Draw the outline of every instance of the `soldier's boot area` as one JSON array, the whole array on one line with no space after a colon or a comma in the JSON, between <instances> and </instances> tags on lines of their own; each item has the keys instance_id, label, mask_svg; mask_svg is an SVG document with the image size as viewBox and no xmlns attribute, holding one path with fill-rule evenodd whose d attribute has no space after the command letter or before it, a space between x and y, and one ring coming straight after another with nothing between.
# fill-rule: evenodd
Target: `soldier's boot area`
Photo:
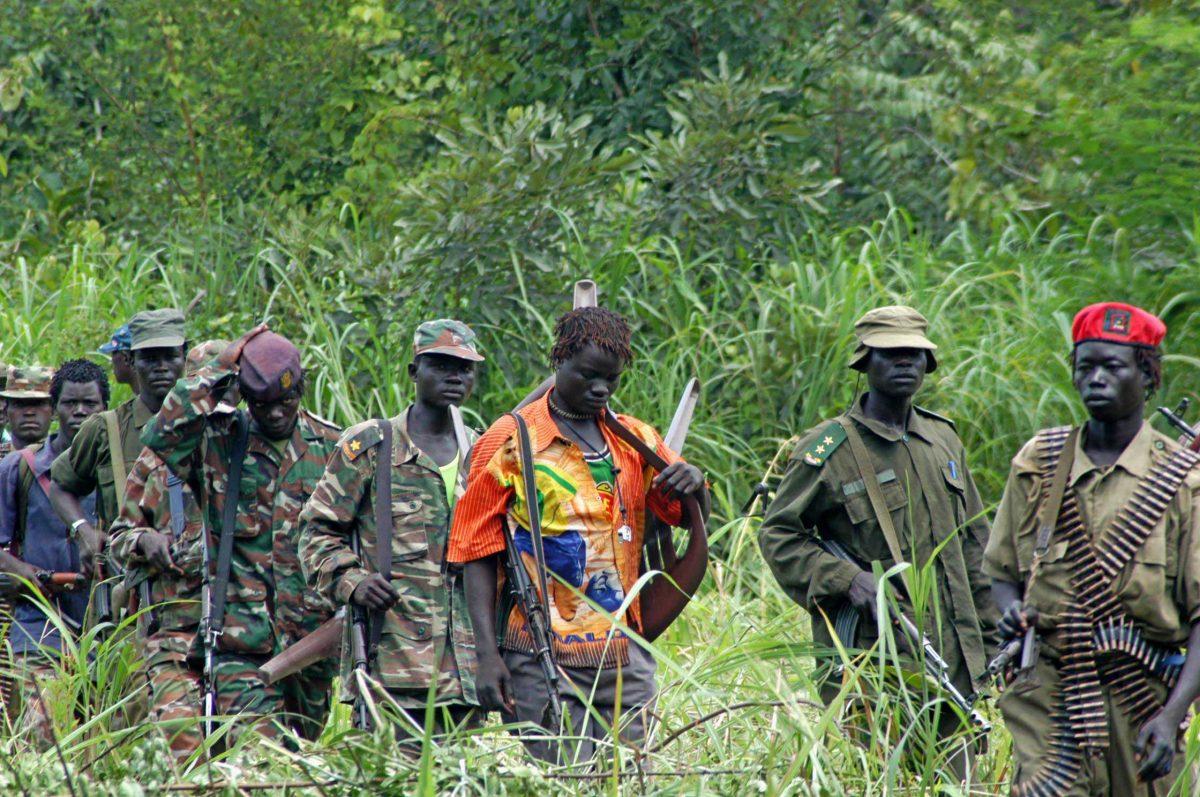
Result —
<instances>
[{"instance_id":1,"label":"soldier's boot area","mask_svg":"<svg viewBox=\"0 0 1200 797\"><path fill-rule=\"evenodd\" d=\"M422 742L425 711L423 707L408 707L404 700L413 696L410 692L391 692L392 696L400 702L407 716L395 724L395 738L402 751L410 752L414 755L419 755ZM455 729L467 730L480 727L484 716L476 707L459 704L434 707L432 721L432 736L444 735Z\"/></svg>"},{"instance_id":2,"label":"soldier's boot area","mask_svg":"<svg viewBox=\"0 0 1200 797\"><path fill-rule=\"evenodd\" d=\"M183 759L202 745L201 668L185 662L166 662L151 666L147 675L152 717L166 736L176 758ZM275 737L279 730L274 715L285 716L289 709L281 685L265 686L256 672L263 660L226 654L217 657L218 711L222 717L245 714L251 717L234 721L226 741L231 746L244 731L251 729L264 736ZM218 720L218 727L226 721Z\"/></svg>"},{"instance_id":3,"label":"soldier's boot area","mask_svg":"<svg viewBox=\"0 0 1200 797\"><path fill-rule=\"evenodd\" d=\"M600 669L559 667L566 678L560 679L559 694L570 722L563 741L528 738L522 739L530 754L541 760L553 763L591 764L598 754L605 760L611 758L612 724L615 715L622 744L640 748L645 741L656 694L655 678L656 664L652 656L632 642L629 646L629 665ZM520 722L541 724L547 702L545 679L535 657L506 649L502 654L512 677L512 689L517 716L503 715L505 723ZM579 698L579 693L593 697L591 707L604 719L598 722L587 705ZM616 705L619 691L620 705Z\"/></svg>"},{"instance_id":4,"label":"soldier's boot area","mask_svg":"<svg viewBox=\"0 0 1200 797\"><path fill-rule=\"evenodd\" d=\"M314 740L320 735L328 718L333 684L337 676L338 661L335 657L313 665L279 682L288 713L286 718L281 718L295 733L308 740Z\"/></svg>"},{"instance_id":5,"label":"soldier's boot area","mask_svg":"<svg viewBox=\"0 0 1200 797\"><path fill-rule=\"evenodd\" d=\"M1082 772L1073 785L1062 797L1159 797L1167 794L1185 768L1185 755L1177 750L1171 774L1149 785L1137 781L1137 761L1133 746L1140 729L1131 726L1107 687L1103 687L1110 740L1110 746L1103 757L1095 758L1084 757ZM997 702L1013 741L1013 761L1014 779L1022 782L1031 778L1046 759L1047 747L1055 727L1047 715L1061 687L1061 680L1053 663L1044 658L1038 662L1034 678L1028 686L1006 689ZM1159 698L1164 698L1167 692L1161 684L1151 683Z\"/></svg>"}]
</instances>

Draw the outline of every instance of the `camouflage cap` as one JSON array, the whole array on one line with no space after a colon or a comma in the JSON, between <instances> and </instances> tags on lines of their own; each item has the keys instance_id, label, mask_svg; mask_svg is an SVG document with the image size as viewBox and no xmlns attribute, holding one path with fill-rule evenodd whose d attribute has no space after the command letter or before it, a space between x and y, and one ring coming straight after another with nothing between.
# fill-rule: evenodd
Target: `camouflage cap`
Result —
<instances>
[{"instance_id":1,"label":"camouflage cap","mask_svg":"<svg viewBox=\"0 0 1200 797\"><path fill-rule=\"evenodd\" d=\"M929 321L912 307L897 305L873 309L864 314L855 324L854 330L858 343L849 363L850 369L861 370L865 365L871 349L908 348L923 349L927 351L928 363L927 372L936 371L937 363L933 353L938 348L926 335Z\"/></svg>"},{"instance_id":2,"label":"camouflage cap","mask_svg":"<svg viewBox=\"0 0 1200 797\"><path fill-rule=\"evenodd\" d=\"M200 343L193 347L187 352L185 364L185 377L193 377L204 364L216 358L223 350L229 346L230 341L222 339L212 339Z\"/></svg>"},{"instance_id":3,"label":"camouflage cap","mask_svg":"<svg viewBox=\"0 0 1200 797\"><path fill-rule=\"evenodd\" d=\"M424 322L418 326L414 336L414 358L423 354L443 354L474 362L484 361L484 357L479 354L474 331L464 323L453 319L439 319Z\"/></svg>"},{"instance_id":4,"label":"camouflage cap","mask_svg":"<svg viewBox=\"0 0 1200 797\"><path fill-rule=\"evenodd\" d=\"M9 366L6 373L6 382L4 390L0 392L0 397L8 399L50 399L50 387L54 372L54 368L38 366Z\"/></svg>"},{"instance_id":5,"label":"camouflage cap","mask_svg":"<svg viewBox=\"0 0 1200 797\"><path fill-rule=\"evenodd\" d=\"M186 341L184 326L184 317L181 311L171 308L138 312L130 321L131 343L130 349L134 351L150 348L183 346Z\"/></svg>"},{"instance_id":6,"label":"camouflage cap","mask_svg":"<svg viewBox=\"0 0 1200 797\"><path fill-rule=\"evenodd\" d=\"M276 401L301 381L302 373L299 351L289 340L274 332L264 331L247 341L240 355L239 385L243 396L258 401Z\"/></svg>"},{"instance_id":7,"label":"camouflage cap","mask_svg":"<svg viewBox=\"0 0 1200 797\"><path fill-rule=\"evenodd\" d=\"M105 343L99 347L98 352L106 355L110 355L118 351L130 351L132 343L132 338L129 324L124 324L114 332L109 342Z\"/></svg>"}]
</instances>

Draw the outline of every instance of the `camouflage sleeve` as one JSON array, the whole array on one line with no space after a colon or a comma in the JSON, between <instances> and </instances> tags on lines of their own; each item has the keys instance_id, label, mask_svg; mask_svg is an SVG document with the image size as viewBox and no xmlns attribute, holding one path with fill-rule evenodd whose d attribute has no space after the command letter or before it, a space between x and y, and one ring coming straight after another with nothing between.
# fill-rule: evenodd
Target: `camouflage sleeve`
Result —
<instances>
[{"instance_id":1,"label":"camouflage sleeve","mask_svg":"<svg viewBox=\"0 0 1200 797\"><path fill-rule=\"evenodd\" d=\"M343 437L344 444L338 446L330 456L324 472L301 512L299 549L302 569L306 580L324 597L340 605L348 602L351 593L369 573L352 549L350 536L358 522L358 514L371 485L377 448L354 455L348 455L350 440L356 430L352 430Z\"/></svg>"},{"instance_id":2,"label":"camouflage sleeve","mask_svg":"<svg viewBox=\"0 0 1200 797\"><path fill-rule=\"evenodd\" d=\"M125 500L110 530L109 549L110 562L119 570L128 570L143 565L145 560L137 551L138 540L145 531L156 529L154 516L146 501L147 483L153 475L153 468L157 464L155 455L144 451L128 473L125 490Z\"/></svg>"},{"instance_id":3,"label":"camouflage sleeve","mask_svg":"<svg viewBox=\"0 0 1200 797\"><path fill-rule=\"evenodd\" d=\"M181 478L191 481L194 455L201 447L209 417L217 411L217 406L236 376L236 369L219 366L214 361L204 366L192 377L179 380L165 399L161 409L142 431L141 442L153 451Z\"/></svg>"},{"instance_id":4,"label":"camouflage sleeve","mask_svg":"<svg viewBox=\"0 0 1200 797\"><path fill-rule=\"evenodd\" d=\"M67 492L80 497L91 494L98 486L97 472L100 462L101 450L107 455L107 434L104 418L98 413L85 420L79 429L71 445L55 459L50 472L52 480L61 488Z\"/></svg>"}]
</instances>

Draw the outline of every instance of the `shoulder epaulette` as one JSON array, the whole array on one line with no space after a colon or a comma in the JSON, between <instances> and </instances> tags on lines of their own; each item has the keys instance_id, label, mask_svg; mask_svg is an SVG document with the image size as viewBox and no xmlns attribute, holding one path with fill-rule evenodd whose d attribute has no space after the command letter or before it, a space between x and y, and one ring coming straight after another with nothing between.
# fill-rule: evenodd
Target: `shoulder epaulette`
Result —
<instances>
[{"instance_id":1,"label":"shoulder epaulette","mask_svg":"<svg viewBox=\"0 0 1200 797\"><path fill-rule=\"evenodd\" d=\"M334 437L340 436L344 430L341 427L331 421L320 416L306 409L303 411L304 415L314 426L321 427L333 433Z\"/></svg>"},{"instance_id":2,"label":"shoulder epaulette","mask_svg":"<svg viewBox=\"0 0 1200 797\"><path fill-rule=\"evenodd\" d=\"M953 420L927 409L914 405L913 409L918 413L924 416L947 424L956 429L956 426Z\"/></svg>"},{"instance_id":3,"label":"shoulder epaulette","mask_svg":"<svg viewBox=\"0 0 1200 797\"><path fill-rule=\"evenodd\" d=\"M372 447L381 443L383 436L378 421L373 420L360 423L345 432L340 445L345 456L348 460L352 461Z\"/></svg>"},{"instance_id":4,"label":"shoulder epaulette","mask_svg":"<svg viewBox=\"0 0 1200 797\"><path fill-rule=\"evenodd\" d=\"M841 423L834 421L825 426L816 436L813 441L803 453L802 458L805 463L814 467L822 467L829 457L846 439L846 432Z\"/></svg>"}]
</instances>

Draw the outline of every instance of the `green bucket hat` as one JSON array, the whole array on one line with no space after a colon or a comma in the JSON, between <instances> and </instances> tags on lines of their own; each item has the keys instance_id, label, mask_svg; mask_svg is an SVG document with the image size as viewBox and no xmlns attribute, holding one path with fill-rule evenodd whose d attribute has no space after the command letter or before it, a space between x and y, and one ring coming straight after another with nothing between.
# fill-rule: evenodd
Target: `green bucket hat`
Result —
<instances>
[{"instance_id":1,"label":"green bucket hat","mask_svg":"<svg viewBox=\"0 0 1200 797\"><path fill-rule=\"evenodd\" d=\"M131 342L130 350L135 351L140 349L183 346L186 341L184 326L184 315L178 310L171 308L138 312L129 323Z\"/></svg>"},{"instance_id":2,"label":"green bucket hat","mask_svg":"<svg viewBox=\"0 0 1200 797\"><path fill-rule=\"evenodd\" d=\"M871 349L912 348L926 350L928 361L927 374L936 370L937 364L934 353L938 347L927 337L928 320L912 307L897 305L877 308L867 312L855 324L854 330L858 343L849 363L851 369L863 371Z\"/></svg>"},{"instance_id":3,"label":"green bucket hat","mask_svg":"<svg viewBox=\"0 0 1200 797\"><path fill-rule=\"evenodd\" d=\"M50 388L54 373L54 368L36 366L9 366L7 370L4 390L0 392L0 397L7 399L50 399Z\"/></svg>"},{"instance_id":4,"label":"green bucket hat","mask_svg":"<svg viewBox=\"0 0 1200 797\"><path fill-rule=\"evenodd\" d=\"M451 319L439 319L425 322L419 325L414 336L414 357L424 354L443 354L474 362L479 362L485 359L478 351L475 332L464 323Z\"/></svg>"}]
</instances>

